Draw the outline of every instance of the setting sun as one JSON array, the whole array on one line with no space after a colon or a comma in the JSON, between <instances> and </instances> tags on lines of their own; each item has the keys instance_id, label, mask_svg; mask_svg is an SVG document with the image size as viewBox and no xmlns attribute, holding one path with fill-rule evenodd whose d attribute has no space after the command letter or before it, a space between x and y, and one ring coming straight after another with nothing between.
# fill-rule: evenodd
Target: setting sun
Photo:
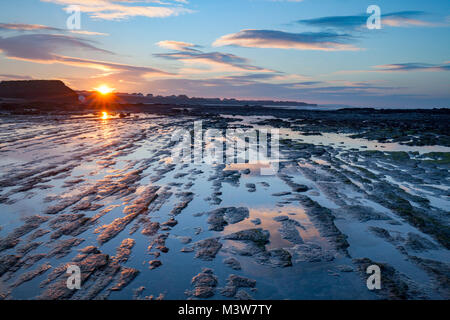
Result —
<instances>
[{"instance_id":1,"label":"setting sun","mask_svg":"<svg viewBox=\"0 0 450 320\"><path fill-rule=\"evenodd\" d=\"M114 91L115 89L108 86L109 85L104 84L96 88L94 88L94 89L101 94L104 95L108 94Z\"/></svg>"}]
</instances>

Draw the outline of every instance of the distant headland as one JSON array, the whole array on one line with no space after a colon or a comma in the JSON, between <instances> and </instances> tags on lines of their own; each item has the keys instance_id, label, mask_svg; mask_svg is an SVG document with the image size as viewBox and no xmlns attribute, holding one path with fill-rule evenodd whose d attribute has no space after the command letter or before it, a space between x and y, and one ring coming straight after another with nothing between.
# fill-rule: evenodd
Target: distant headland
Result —
<instances>
[{"instance_id":1,"label":"distant headland","mask_svg":"<svg viewBox=\"0 0 450 320\"><path fill-rule=\"evenodd\" d=\"M15 81L4 81L0 82L0 99L8 101L39 101L63 103L78 103L78 94L73 90L68 87L60 80L19 80Z\"/></svg>"},{"instance_id":2,"label":"distant headland","mask_svg":"<svg viewBox=\"0 0 450 320\"><path fill-rule=\"evenodd\" d=\"M44 104L54 103L63 105L74 104L80 105L87 104L99 94L95 91L76 91L71 89L60 80L18 80L14 81L0 81L0 103L27 103L32 102ZM303 102L291 101L257 100L242 100L231 98L231 99L191 97L184 95L177 95L165 96L149 94L145 95L141 93L112 93L114 104L160 104L183 105L199 105L252 106L318 106L315 104L311 104Z\"/></svg>"}]
</instances>

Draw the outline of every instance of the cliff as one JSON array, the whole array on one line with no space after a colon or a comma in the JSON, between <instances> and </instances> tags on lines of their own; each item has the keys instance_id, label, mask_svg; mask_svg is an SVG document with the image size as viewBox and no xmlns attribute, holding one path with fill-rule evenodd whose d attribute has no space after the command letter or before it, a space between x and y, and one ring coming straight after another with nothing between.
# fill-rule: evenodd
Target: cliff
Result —
<instances>
[{"instance_id":1,"label":"cliff","mask_svg":"<svg viewBox=\"0 0 450 320\"><path fill-rule=\"evenodd\" d=\"M0 82L0 98L7 98L22 99L30 101L40 101L44 102L46 101L66 103L78 103L78 97L77 93L68 87L60 80L28 80L24 81L4 81Z\"/></svg>"}]
</instances>

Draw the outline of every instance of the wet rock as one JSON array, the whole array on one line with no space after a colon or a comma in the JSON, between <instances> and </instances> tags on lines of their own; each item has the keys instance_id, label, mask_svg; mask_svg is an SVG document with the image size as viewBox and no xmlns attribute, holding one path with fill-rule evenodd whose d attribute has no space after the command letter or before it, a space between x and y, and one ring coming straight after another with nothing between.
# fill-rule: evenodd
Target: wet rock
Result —
<instances>
[{"instance_id":1,"label":"wet rock","mask_svg":"<svg viewBox=\"0 0 450 320\"><path fill-rule=\"evenodd\" d=\"M276 216L278 217L274 217L273 220L279 222L285 221L289 220L289 217L287 216Z\"/></svg>"},{"instance_id":2,"label":"wet rock","mask_svg":"<svg viewBox=\"0 0 450 320\"><path fill-rule=\"evenodd\" d=\"M434 260L421 258L416 256L409 256L409 259L425 270L432 279L431 283L432 285L442 297L442 298L447 300L450 299L450 263L446 263Z\"/></svg>"},{"instance_id":3,"label":"wet rock","mask_svg":"<svg viewBox=\"0 0 450 320\"><path fill-rule=\"evenodd\" d=\"M303 207L307 208L307 213L310 218L314 224L318 227L321 236L326 237L333 243L335 249L340 251L346 255L348 255L347 247L349 247L349 243L347 241L347 236L340 231L336 226L334 222L335 218L334 214L330 209L323 207L319 204L313 200L306 196L300 194L295 196Z\"/></svg>"},{"instance_id":4,"label":"wet rock","mask_svg":"<svg viewBox=\"0 0 450 320\"><path fill-rule=\"evenodd\" d=\"M215 293L215 288L218 283L217 277L213 274L213 270L208 268L204 268L203 270L192 279L191 283L196 288L192 291L187 291L186 293L195 297L200 298L207 298L212 297Z\"/></svg>"},{"instance_id":5,"label":"wet rock","mask_svg":"<svg viewBox=\"0 0 450 320\"><path fill-rule=\"evenodd\" d=\"M223 260L223 263L234 270L241 270L241 266L239 261L236 259L232 257L230 257Z\"/></svg>"},{"instance_id":6,"label":"wet rock","mask_svg":"<svg viewBox=\"0 0 450 320\"><path fill-rule=\"evenodd\" d=\"M179 223L177 222L179 221L175 220L172 216L169 220L161 224L164 226L168 226L172 228L173 227Z\"/></svg>"},{"instance_id":7,"label":"wet rock","mask_svg":"<svg viewBox=\"0 0 450 320\"><path fill-rule=\"evenodd\" d=\"M48 223L55 231L51 234L51 239L57 239L64 235L76 236L87 230L91 221L91 219L83 214L64 214L57 217Z\"/></svg>"},{"instance_id":8,"label":"wet rock","mask_svg":"<svg viewBox=\"0 0 450 320\"><path fill-rule=\"evenodd\" d=\"M289 195L292 193L290 192L280 192L276 193L273 193L272 196L280 197L283 196Z\"/></svg>"},{"instance_id":9,"label":"wet rock","mask_svg":"<svg viewBox=\"0 0 450 320\"><path fill-rule=\"evenodd\" d=\"M160 267L162 264L162 262L158 260L151 260L150 262L149 260L150 269L154 269Z\"/></svg>"},{"instance_id":10,"label":"wet rock","mask_svg":"<svg viewBox=\"0 0 450 320\"><path fill-rule=\"evenodd\" d=\"M249 293L244 290L240 289L241 290L238 290L234 297L239 300L253 300L253 298Z\"/></svg>"},{"instance_id":11,"label":"wet rock","mask_svg":"<svg viewBox=\"0 0 450 320\"><path fill-rule=\"evenodd\" d=\"M283 267L281 268L292 266L291 255L287 250L280 248L276 248L278 249L272 249L268 251L268 260L262 260L263 263L275 267Z\"/></svg>"},{"instance_id":12,"label":"wet rock","mask_svg":"<svg viewBox=\"0 0 450 320\"><path fill-rule=\"evenodd\" d=\"M221 249L222 245L219 241L220 238L207 238L209 239L202 240L195 243L193 247L196 249L196 256L194 257L204 260L209 261L213 260L220 249Z\"/></svg>"},{"instance_id":13,"label":"wet rock","mask_svg":"<svg viewBox=\"0 0 450 320\"><path fill-rule=\"evenodd\" d=\"M13 272L17 271L20 266L19 264L22 257L23 256L17 255L7 255L5 256L1 256L0 259L0 276L4 275L7 272Z\"/></svg>"},{"instance_id":14,"label":"wet rock","mask_svg":"<svg viewBox=\"0 0 450 320\"><path fill-rule=\"evenodd\" d=\"M208 287L197 287L193 290L192 295L198 298L207 298L212 297L215 293L215 292L214 288Z\"/></svg>"},{"instance_id":15,"label":"wet rock","mask_svg":"<svg viewBox=\"0 0 450 320\"><path fill-rule=\"evenodd\" d=\"M222 178L224 182L227 182L233 185L237 186L240 178L241 176L240 172L236 170L225 170L223 171L222 172Z\"/></svg>"},{"instance_id":16,"label":"wet rock","mask_svg":"<svg viewBox=\"0 0 450 320\"><path fill-rule=\"evenodd\" d=\"M134 212L124 217L115 219L111 224L97 228L96 232L102 231L101 232L97 239L100 244L102 244L108 241L114 237L118 234L130 223L136 218L139 213L138 212Z\"/></svg>"},{"instance_id":17,"label":"wet rock","mask_svg":"<svg viewBox=\"0 0 450 320\"><path fill-rule=\"evenodd\" d=\"M35 263L44 258L47 256L45 253L41 253L41 254L28 255L27 258L24 263L23 267L25 268L29 268L35 264Z\"/></svg>"},{"instance_id":18,"label":"wet rock","mask_svg":"<svg viewBox=\"0 0 450 320\"><path fill-rule=\"evenodd\" d=\"M334 252L328 250L324 250L321 246L313 243L306 243L304 244L300 244L293 247L286 249L292 254L292 260L296 262L328 262L334 260L335 256Z\"/></svg>"},{"instance_id":19,"label":"wet rock","mask_svg":"<svg viewBox=\"0 0 450 320\"><path fill-rule=\"evenodd\" d=\"M374 209L366 206L356 205L352 205L354 206L345 206L340 209L337 210L338 213L345 214L349 214L353 217L357 219L361 222L364 222L372 220L390 220L390 218L386 215L380 212L375 211Z\"/></svg>"},{"instance_id":20,"label":"wet rock","mask_svg":"<svg viewBox=\"0 0 450 320\"><path fill-rule=\"evenodd\" d=\"M34 270L27 272L21 275L18 279L12 286L14 288L15 288L24 283L32 280L36 277L44 273L51 268L51 265L47 264L43 264L38 268Z\"/></svg>"},{"instance_id":21,"label":"wet rock","mask_svg":"<svg viewBox=\"0 0 450 320\"><path fill-rule=\"evenodd\" d=\"M213 287L217 286L218 281L216 276L214 276L212 269L206 268L204 268L201 273L197 275L192 279L191 284L197 287L200 286L208 286Z\"/></svg>"},{"instance_id":22,"label":"wet rock","mask_svg":"<svg viewBox=\"0 0 450 320\"><path fill-rule=\"evenodd\" d=\"M88 200L84 200L73 206L72 210L73 212L84 211L95 211L103 207L103 205L94 203L92 201Z\"/></svg>"},{"instance_id":23,"label":"wet rock","mask_svg":"<svg viewBox=\"0 0 450 320\"><path fill-rule=\"evenodd\" d=\"M417 228L424 233L431 235L441 244L448 249L450 248L450 230L445 219L445 214L438 215L434 214L430 214L430 210L426 210L422 208L411 205L410 201L406 200L407 195L403 194L400 188L393 187L389 183L381 181L373 184L374 192L368 197L372 200L377 202L393 211L408 222L408 223ZM400 193L403 196L399 196Z\"/></svg>"},{"instance_id":24,"label":"wet rock","mask_svg":"<svg viewBox=\"0 0 450 320\"><path fill-rule=\"evenodd\" d=\"M85 298L93 298L112 280L112 276L118 271L119 266L115 265L110 268L108 267L110 262L108 254L91 254L79 262L64 264L53 270L49 275L47 279L41 283L42 287L47 286L47 287L38 298L44 300L55 300L68 299L77 294L76 290L71 290L67 288L67 276L66 271L68 266L73 264L80 267L81 275L81 282L83 287L88 280L94 282L85 286L89 290L78 293Z\"/></svg>"},{"instance_id":25,"label":"wet rock","mask_svg":"<svg viewBox=\"0 0 450 320\"><path fill-rule=\"evenodd\" d=\"M237 248L233 246L232 250L237 254L244 256L250 256L254 258L256 262L263 265L267 265L273 267L285 267L292 266L291 258L291 254L287 251L281 248L277 249L266 250L265 244L268 238L254 237L243 237L248 240L242 240L242 237L238 236L237 238L244 243L243 247L241 246ZM255 239L259 241L249 240L247 239ZM262 234L264 235L267 232L268 235L268 230Z\"/></svg>"},{"instance_id":26,"label":"wet rock","mask_svg":"<svg viewBox=\"0 0 450 320\"><path fill-rule=\"evenodd\" d=\"M52 257L61 258L65 256L71 252L72 248L77 246L85 240L83 239L74 238L70 238L68 239L59 241L48 254L49 259L50 258Z\"/></svg>"},{"instance_id":27,"label":"wet rock","mask_svg":"<svg viewBox=\"0 0 450 320\"><path fill-rule=\"evenodd\" d=\"M366 281L367 277L366 271L369 266L376 265L380 267L382 278L382 285L380 290L373 290L379 295L386 299L395 300L420 299L426 298L421 294L420 294L416 283L403 274L399 272L389 265L384 263L375 262L367 258L353 260L357 266L363 280Z\"/></svg>"},{"instance_id":28,"label":"wet rock","mask_svg":"<svg viewBox=\"0 0 450 320\"><path fill-rule=\"evenodd\" d=\"M30 241L32 241L45 235L50 232L49 230L39 229L37 230L28 236L27 240Z\"/></svg>"},{"instance_id":29,"label":"wet rock","mask_svg":"<svg viewBox=\"0 0 450 320\"><path fill-rule=\"evenodd\" d=\"M150 222L146 224L144 228L141 232L143 234L148 236L152 236L156 234L158 231L160 227L160 224L157 222Z\"/></svg>"},{"instance_id":30,"label":"wet rock","mask_svg":"<svg viewBox=\"0 0 450 320\"><path fill-rule=\"evenodd\" d=\"M157 249L161 251L163 253L167 253L169 250L170 249L165 246L158 246Z\"/></svg>"},{"instance_id":31,"label":"wet rock","mask_svg":"<svg viewBox=\"0 0 450 320\"><path fill-rule=\"evenodd\" d=\"M117 284L112 287L110 291L119 291L121 290L134 280L139 274L139 270L132 268L128 268L124 267L121 271L119 280L118 280Z\"/></svg>"},{"instance_id":32,"label":"wet rock","mask_svg":"<svg viewBox=\"0 0 450 320\"><path fill-rule=\"evenodd\" d=\"M236 293L237 289L236 287L230 286L225 286L225 287L219 289L221 295L227 297L234 297Z\"/></svg>"},{"instance_id":33,"label":"wet rock","mask_svg":"<svg viewBox=\"0 0 450 320\"><path fill-rule=\"evenodd\" d=\"M72 187L85 181L85 179L79 178L78 179L66 180L63 185L63 186L61 187L66 188Z\"/></svg>"},{"instance_id":34,"label":"wet rock","mask_svg":"<svg viewBox=\"0 0 450 320\"><path fill-rule=\"evenodd\" d=\"M336 268L341 272L353 272L354 270L352 266L348 265L338 265Z\"/></svg>"},{"instance_id":35,"label":"wet rock","mask_svg":"<svg viewBox=\"0 0 450 320\"><path fill-rule=\"evenodd\" d=\"M242 174L246 174L247 175L251 173L251 170L247 168L241 171Z\"/></svg>"},{"instance_id":36,"label":"wet rock","mask_svg":"<svg viewBox=\"0 0 450 320\"><path fill-rule=\"evenodd\" d=\"M236 294L238 289L241 288L254 288L256 285L256 281L252 279L232 274L227 278L227 283L225 287L220 289L220 293L224 296L229 297L234 297Z\"/></svg>"},{"instance_id":37,"label":"wet rock","mask_svg":"<svg viewBox=\"0 0 450 320\"><path fill-rule=\"evenodd\" d=\"M192 240L192 238L185 236L180 236L182 237L178 237L178 238L182 244L187 244L191 242Z\"/></svg>"},{"instance_id":38,"label":"wet rock","mask_svg":"<svg viewBox=\"0 0 450 320\"><path fill-rule=\"evenodd\" d=\"M145 213L148 209L149 205L156 199L158 195L156 193L160 187L151 186L145 190L137 200L132 204L124 208L124 212L127 216L120 218L116 218L113 222L108 225L96 229L96 232L101 232L97 239L100 244L102 244L108 241L124 230L127 225L132 222L135 218L141 214Z\"/></svg>"},{"instance_id":39,"label":"wet rock","mask_svg":"<svg viewBox=\"0 0 450 320\"><path fill-rule=\"evenodd\" d=\"M20 241L20 239L8 236L7 238L3 239L0 240L0 252L9 249L14 248Z\"/></svg>"},{"instance_id":40,"label":"wet rock","mask_svg":"<svg viewBox=\"0 0 450 320\"><path fill-rule=\"evenodd\" d=\"M256 185L253 183L248 183L244 186L246 186L247 189L248 187L248 192L255 192L256 190Z\"/></svg>"},{"instance_id":41,"label":"wet rock","mask_svg":"<svg viewBox=\"0 0 450 320\"><path fill-rule=\"evenodd\" d=\"M194 199L194 194L191 192L185 192L181 194L182 199L181 202L176 205L173 209L170 214L172 215L176 215L180 214L183 209L187 207L190 202Z\"/></svg>"},{"instance_id":42,"label":"wet rock","mask_svg":"<svg viewBox=\"0 0 450 320\"><path fill-rule=\"evenodd\" d=\"M219 231L223 231L225 226L229 224L234 224L244 220L249 217L249 210L244 207L226 207L224 208L220 208L206 213L202 213L198 215L207 214L208 216L207 222L209 225L209 230Z\"/></svg>"},{"instance_id":43,"label":"wet rock","mask_svg":"<svg viewBox=\"0 0 450 320\"><path fill-rule=\"evenodd\" d=\"M259 218L254 218L256 219L252 219L251 222L256 225L260 225L261 223L261 219Z\"/></svg>"},{"instance_id":44,"label":"wet rock","mask_svg":"<svg viewBox=\"0 0 450 320\"><path fill-rule=\"evenodd\" d=\"M184 253L189 253L194 251L194 248L190 247L183 247L180 251Z\"/></svg>"},{"instance_id":45,"label":"wet rock","mask_svg":"<svg viewBox=\"0 0 450 320\"><path fill-rule=\"evenodd\" d=\"M252 288L255 287L256 283L256 281L252 279L236 275L232 274L228 277L227 285L232 286L239 287L237 288L246 287Z\"/></svg>"},{"instance_id":46,"label":"wet rock","mask_svg":"<svg viewBox=\"0 0 450 320\"><path fill-rule=\"evenodd\" d=\"M139 287L133 290L133 299L135 300L140 299L142 294L145 289L144 285Z\"/></svg>"},{"instance_id":47,"label":"wet rock","mask_svg":"<svg viewBox=\"0 0 450 320\"><path fill-rule=\"evenodd\" d=\"M411 250L414 251L419 252L439 249L437 248L439 247L429 240L423 237L418 234L409 232L407 237L405 245L406 248Z\"/></svg>"},{"instance_id":48,"label":"wet rock","mask_svg":"<svg viewBox=\"0 0 450 320\"><path fill-rule=\"evenodd\" d=\"M25 224L15 229L5 238L0 240L0 252L9 249L13 248L20 242L20 238L35 229L39 228L40 225L48 220L48 218L37 215L26 217L23 219L25 222Z\"/></svg>"},{"instance_id":49,"label":"wet rock","mask_svg":"<svg viewBox=\"0 0 450 320\"><path fill-rule=\"evenodd\" d=\"M309 188L305 185L297 185L292 189L296 192L305 192L309 190Z\"/></svg>"},{"instance_id":50,"label":"wet rock","mask_svg":"<svg viewBox=\"0 0 450 320\"><path fill-rule=\"evenodd\" d=\"M22 247L17 248L17 253L24 255L32 251L38 247L43 243L41 242L28 242L28 243L21 246Z\"/></svg>"},{"instance_id":51,"label":"wet rock","mask_svg":"<svg viewBox=\"0 0 450 320\"><path fill-rule=\"evenodd\" d=\"M100 252L98 248L94 246L90 245L92 246L88 246L79 250L81 253L86 254L99 254Z\"/></svg>"},{"instance_id":52,"label":"wet rock","mask_svg":"<svg viewBox=\"0 0 450 320\"><path fill-rule=\"evenodd\" d=\"M269 231L261 229L262 228L259 228L255 229L249 229L240 231L224 236L224 239L230 240L245 241L251 241L255 243L263 245L267 243L269 240L270 235Z\"/></svg>"},{"instance_id":53,"label":"wet rock","mask_svg":"<svg viewBox=\"0 0 450 320\"><path fill-rule=\"evenodd\" d=\"M131 250L135 244L135 240L133 239L127 238L129 239L124 239L121 244L117 249L117 252L115 258L114 256L115 261L120 262L126 262L131 254Z\"/></svg>"},{"instance_id":54,"label":"wet rock","mask_svg":"<svg viewBox=\"0 0 450 320\"><path fill-rule=\"evenodd\" d=\"M370 232L371 232L377 236L384 239L389 242L394 244L398 244L401 241L403 241L403 238L398 235L396 236L394 235L394 231L392 235L388 230L387 230L383 228L379 227L372 226L368 228Z\"/></svg>"},{"instance_id":55,"label":"wet rock","mask_svg":"<svg viewBox=\"0 0 450 320\"><path fill-rule=\"evenodd\" d=\"M285 219L281 220L282 227L279 230L280 234L283 239L285 239L294 244L303 244L303 240L300 235L300 234L296 228L301 226L300 225L297 221L290 219L288 217L284 216L282 216L287 218L289 219Z\"/></svg>"}]
</instances>

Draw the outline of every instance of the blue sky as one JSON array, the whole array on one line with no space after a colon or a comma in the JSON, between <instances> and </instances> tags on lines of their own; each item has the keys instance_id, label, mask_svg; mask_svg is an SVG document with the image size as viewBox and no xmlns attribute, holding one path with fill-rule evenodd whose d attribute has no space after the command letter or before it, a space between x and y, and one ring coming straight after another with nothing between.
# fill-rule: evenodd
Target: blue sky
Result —
<instances>
[{"instance_id":1,"label":"blue sky","mask_svg":"<svg viewBox=\"0 0 450 320\"><path fill-rule=\"evenodd\" d=\"M397 0L302 0L176 0L165 1L59 0L19 0L0 3L0 79L61 79L75 89L91 89L105 83L119 91L161 94L186 94L190 96L291 100L330 104L389 107L450 107L450 0ZM81 11L81 30L68 30L66 24L69 15L64 9L71 5L78 5ZM369 30L365 23L370 14L365 13L369 5L377 5L381 10L381 30Z\"/></svg>"}]
</instances>

